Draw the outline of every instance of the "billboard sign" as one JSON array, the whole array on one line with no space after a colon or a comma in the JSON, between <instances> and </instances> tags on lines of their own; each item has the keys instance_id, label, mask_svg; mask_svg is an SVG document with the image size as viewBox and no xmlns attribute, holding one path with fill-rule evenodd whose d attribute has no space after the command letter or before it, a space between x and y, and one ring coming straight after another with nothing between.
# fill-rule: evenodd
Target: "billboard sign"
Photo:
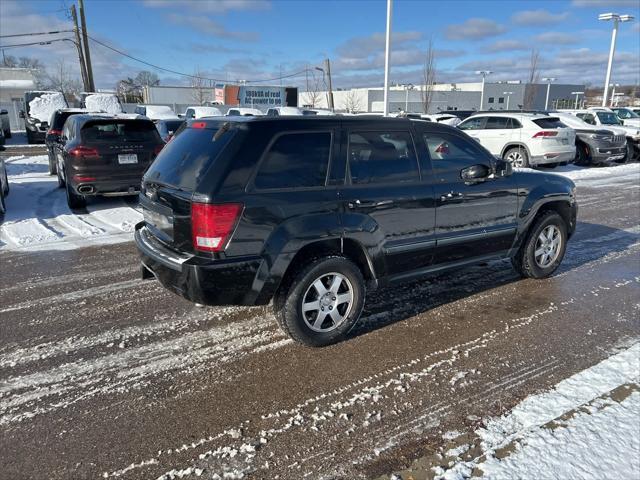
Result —
<instances>
[{"instance_id":1,"label":"billboard sign","mask_svg":"<svg viewBox=\"0 0 640 480\"><path fill-rule=\"evenodd\" d=\"M214 94L214 101L219 104L223 104L225 103L225 99L224 84L217 84L215 85Z\"/></svg>"},{"instance_id":2,"label":"billboard sign","mask_svg":"<svg viewBox=\"0 0 640 480\"><path fill-rule=\"evenodd\" d=\"M242 86L239 88L238 99L239 105L245 107L270 107L285 106L285 88L283 87L268 86L264 87L258 86Z\"/></svg>"}]
</instances>

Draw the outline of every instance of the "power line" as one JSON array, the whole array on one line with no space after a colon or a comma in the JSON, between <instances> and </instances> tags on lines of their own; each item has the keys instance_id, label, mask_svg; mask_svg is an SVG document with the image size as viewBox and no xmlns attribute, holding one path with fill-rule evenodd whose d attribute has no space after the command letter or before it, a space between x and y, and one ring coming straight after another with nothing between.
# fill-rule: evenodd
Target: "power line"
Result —
<instances>
[{"instance_id":1,"label":"power line","mask_svg":"<svg viewBox=\"0 0 640 480\"><path fill-rule=\"evenodd\" d=\"M46 46L44 45L49 45L53 42L64 41L70 41L75 43L74 40L67 38L59 38L57 39L53 39L44 41L27 43L18 44L4 45L0 45L0 49L6 49L16 47L21 47L39 45Z\"/></svg>"},{"instance_id":2,"label":"power line","mask_svg":"<svg viewBox=\"0 0 640 480\"><path fill-rule=\"evenodd\" d=\"M61 30L57 31L43 32L28 33L18 34L4 35L0 35L0 38L21 37L26 36L28 36L49 35L63 33L69 33L74 31L72 30Z\"/></svg>"},{"instance_id":3,"label":"power line","mask_svg":"<svg viewBox=\"0 0 640 480\"><path fill-rule=\"evenodd\" d=\"M215 82L226 82L226 80L207 77L203 77L182 72L159 66L133 56L104 43L90 36L89 37L92 41L112 51L133 60L151 67L158 70L178 75L200 80L205 80ZM295 77L306 73L310 69L306 68L303 70L289 74L268 79L246 80L247 83L256 83L274 81L282 79Z\"/></svg>"}]
</instances>

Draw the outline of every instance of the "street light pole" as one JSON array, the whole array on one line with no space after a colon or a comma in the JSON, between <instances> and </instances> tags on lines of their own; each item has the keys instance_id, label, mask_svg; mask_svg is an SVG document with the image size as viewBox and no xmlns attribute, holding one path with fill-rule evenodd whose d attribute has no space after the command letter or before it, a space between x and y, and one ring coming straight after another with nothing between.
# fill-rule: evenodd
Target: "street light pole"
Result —
<instances>
[{"instance_id":1,"label":"street light pole","mask_svg":"<svg viewBox=\"0 0 640 480\"><path fill-rule=\"evenodd\" d=\"M545 104L545 111L548 110L548 106L550 93L550 88L551 82L555 81L556 79L557 78L547 77L542 79L543 81L547 81L548 82L547 87L546 97Z\"/></svg>"},{"instance_id":2,"label":"street light pole","mask_svg":"<svg viewBox=\"0 0 640 480\"><path fill-rule=\"evenodd\" d=\"M481 111L483 108L484 94L485 84L485 80L486 76L494 72L490 71L486 70L488 71L476 71L475 73L479 75L482 75L482 82L481 93L480 106L479 110Z\"/></svg>"},{"instance_id":3,"label":"street light pole","mask_svg":"<svg viewBox=\"0 0 640 480\"><path fill-rule=\"evenodd\" d=\"M599 15L598 19L604 21L613 20L613 26L610 49L603 94L602 106L606 107L608 96L608 89L611 78L612 66L613 58L614 58L616 42L618 26L619 22L626 22L631 21L635 18L631 15L620 15L616 13L607 13Z\"/></svg>"},{"instance_id":4,"label":"street light pole","mask_svg":"<svg viewBox=\"0 0 640 480\"><path fill-rule=\"evenodd\" d=\"M413 84L407 84L409 85L404 85L406 94L405 95L405 113L408 112L408 103L409 91L414 89L415 88Z\"/></svg>"},{"instance_id":5,"label":"street light pole","mask_svg":"<svg viewBox=\"0 0 640 480\"><path fill-rule=\"evenodd\" d=\"M575 103L574 108L575 109L577 110L578 108L578 101L579 95L583 95L585 93L581 91L578 92L571 92L572 95L576 95Z\"/></svg>"},{"instance_id":6,"label":"street light pole","mask_svg":"<svg viewBox=\"0 0 640 480\"><path fill-rule=\"evenodd\" d=\"M386 34L385 45L385 62L384 85L384 109L383 113L385 117L389 115L389 80L390 58L391 38L392 8L393 0L387 0Z\"/></svg>"},{"instance_id":7,"label":"street light pole","mask_svg":"<svg viewBox=\"0 0 640 480\"><path fill-rule=\"evenodd\" d=\"M503 92L503 95L507 95L507 99L506 110L509 110L510 99L510 95L514 94L512 93L514 92Z\"/></svg>"},{"instance_id":8,"label":"street light pole","mask_svg":"<svg viewBox=\"0 0 640 480\"><path fill-rule=\"evenodd\" d=\"M612 92L610 106L613 107L614 99L614 98L616 94L615 91L617 89L615 88L620 86L620 84L611 84L610 87L612 87Z\"/></svg>"}]
</instances>

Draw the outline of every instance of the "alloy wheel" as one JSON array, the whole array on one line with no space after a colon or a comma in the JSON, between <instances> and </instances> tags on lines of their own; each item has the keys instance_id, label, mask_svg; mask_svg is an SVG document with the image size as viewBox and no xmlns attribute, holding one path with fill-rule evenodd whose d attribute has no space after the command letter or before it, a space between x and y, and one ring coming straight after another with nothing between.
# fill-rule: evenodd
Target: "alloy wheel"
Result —
<instances>
[{"instance_id":1,"label":"alloy wheel","mask_svg":"<svg viewBox=\"0 0 640 480\"><path fill-rule=\"evenodd\" d=\"M524 165L524 158L521 152L517 150L514 150L507 155L507 161L509 161L515 167L523 167Z\"/></svg>"},{"instance_id":2,"label":"alloy wheel","mask_svg":"<svg viewBox=\"0 0 640 480\"><path fill-rule=\"evenodd\" d=\"M561 248L562 238L560 230L556 225L549 225L543 229L536 242L534 256L536 263L540 268L547 268L555 262L559 255Z\"/></svg>"},{"instance_id":3,"label":"alloy wheel","mask_svg":"<svg viewBox=\"0 0 640 480\"><path fill-rule=\"evenodd\" d=\"M302 317L309 328L316 332L329 332L340 326L350 314L354 300L353 288L348 278L338 272L334 272L321 275L311 284L303 296L301 308Z\"/></svg>"}]
</instances>

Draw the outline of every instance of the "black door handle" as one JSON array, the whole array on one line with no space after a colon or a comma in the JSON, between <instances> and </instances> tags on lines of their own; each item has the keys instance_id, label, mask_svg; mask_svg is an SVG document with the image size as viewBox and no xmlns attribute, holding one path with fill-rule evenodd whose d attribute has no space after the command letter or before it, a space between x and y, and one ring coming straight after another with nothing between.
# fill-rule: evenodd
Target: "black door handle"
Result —
<instances>
[{"instance_id":1,"label":"black door handle","mask_svg":"<svg viewBox=\"0 0 640 480\"><path fill-rule=\"evenodd\" d=\"M464 197L464 194L460 192L450 192L446 194L441 196L440 199L443 202L456 199L460 199Z\"/></svg>"},{"instance_id":2,"label":"black door handle","mask_svg":"<svg viewBox=\"0 0 640 480\"><path fill-rule=\"evenodd\" d=\"M395 202L393 200L373 201L362 201L357 199L347 204L350 209L363 208L373 208L391 205Z\"/></svg>"}]
</instances>

